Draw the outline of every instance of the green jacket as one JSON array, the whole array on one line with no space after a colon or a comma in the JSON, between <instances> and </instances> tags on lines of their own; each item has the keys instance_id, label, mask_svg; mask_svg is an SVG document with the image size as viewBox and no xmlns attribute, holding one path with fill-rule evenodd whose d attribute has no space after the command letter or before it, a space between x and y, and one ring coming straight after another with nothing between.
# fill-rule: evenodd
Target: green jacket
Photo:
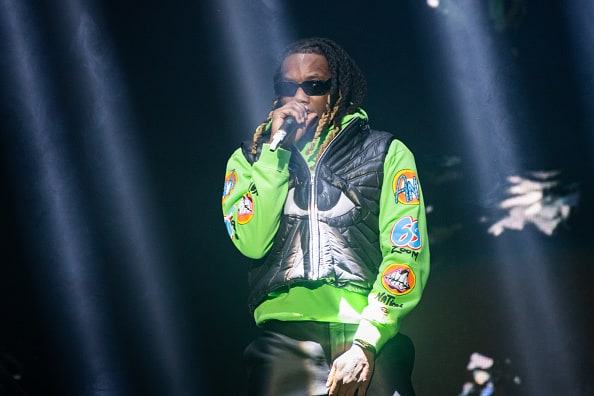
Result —
<instances>
[{"instance_id":1,"label":"green jacket","mask_svg":"<svg viewBox=\"0 0 594 396\"><path fill-rule=\"evenodd\" d=\"M418 303L429 273L429 253L423 199L413 155L399 140L393 140L377 165L378 180L376 189L339 178L341 187L354 204L352 224L344 225L345 219L319 217L318 205L310 205L298 216L287 208L287 195L292 208L295 200L288 191L296 183L295 166L289 166L297 161L298 152L279 149L271 153L266 144L255 160L239 148L228 161L223 200L223 210L230 237L237 248L248 257L260 260L250 268L252 293L266 291L267 299L258 299L255 314L257 323L270 319L287 320L315 320L359 323L357 337L379 348L398 331L401 319ZM328 148L319 163L309 161L316 176L327 169L337 169L335 162L346 159L351 164L356 158L344 158L352 152L359 158L370 150L358 146L362 133L375 137L385 133L369 131L365 112L345 117L341 131ZM321 236L318 242L305 235L310 232L298 231L308 243L301 241L296 245L317 262L305 262L307 268L320 268L314 271L303 271L303 254L288 254L296 249L292 247L283 251L279 245L288 243L287 238L296 217L303 217L303 223L316 225L315 232ZM341 301L346 301L349 308L359 315L345 315ZM352 236L369 234L363 241ZM332 155L340 146L344 150L339 155ZM320 200L327 195L326 191L317 193ZM255 273L263 282L252 281ZM309 222L309 217L317 218L319 222ZM368 220L374 212L376 219ZM366 233L365 227L374 229ZM334 143L342 139L342 145ZM361 216L366 222L361 225Z\"/></svg>"}]
</instances>

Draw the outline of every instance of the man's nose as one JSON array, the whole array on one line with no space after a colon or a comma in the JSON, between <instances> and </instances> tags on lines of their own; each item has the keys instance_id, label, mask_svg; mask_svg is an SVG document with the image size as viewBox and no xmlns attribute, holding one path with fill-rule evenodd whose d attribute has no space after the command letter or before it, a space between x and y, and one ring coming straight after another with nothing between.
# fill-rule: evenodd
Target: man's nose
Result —
<instances>
[{"instance_id":1,"label":"man's nose","mask_svg":"<svg viewBox=\"0 0 594 396\"><path fill-rule=\"evenodd\" d=\"M294 96L294 100L301 103L309 103L310 99L310 98L304 91L301 87L299 87L296 92Z\"/></svg>"}]
</instances>

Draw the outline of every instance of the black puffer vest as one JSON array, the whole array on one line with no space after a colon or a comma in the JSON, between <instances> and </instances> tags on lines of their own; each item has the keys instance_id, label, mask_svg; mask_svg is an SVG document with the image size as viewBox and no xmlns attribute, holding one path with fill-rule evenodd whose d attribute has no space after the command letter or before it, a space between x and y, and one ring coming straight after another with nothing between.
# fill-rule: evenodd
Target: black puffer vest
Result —
<instances>
[{"instance_id":1,"label":"black puffer vest","mask_svg":"<svg viewBox=\"0 0 594 396\"><path fill-rule=\"evenodd\" d=\"M372 131L364 120L356 118L347 124L327 148L316 165L313 177L302 155L293 147L289 167L289 190L279 228L271 249L264 258L251 261L249 273L250 294L248 301L252 311L270 292L286 290L290 286L298 284L313 287L322 283L328 283L354 291L365 292L370 290L376 277L382 257L380 249L378 224L380 192L383 179L384 159L393 136L386 132ZM242 145L244 154L252 164L260 154L251 155L251 143Z\"/></svg>"}]
</instances>

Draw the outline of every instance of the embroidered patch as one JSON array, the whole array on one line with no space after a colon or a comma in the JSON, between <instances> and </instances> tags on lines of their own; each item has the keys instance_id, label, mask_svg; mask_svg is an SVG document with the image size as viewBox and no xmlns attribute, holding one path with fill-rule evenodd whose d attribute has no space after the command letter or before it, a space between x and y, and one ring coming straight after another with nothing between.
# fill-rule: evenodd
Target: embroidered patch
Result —
<instances>
[{"instance_id":1,"label":"embroidered patch","mask_svg":"<svg viewBox=\"0 0 594 396\"><path fill-rule=\"evenodd\" d=\"M388 291L395 295L404 295L413 290L416 282L416 278L413 271L408 265L402 264L390 264L382 274L382 284Z\"/></svg>"},{"instance_id":2,"label":"embroidered patch","mask_svg":"<svg viewBox=\"0 0 594 396\"><path fill-rule=\"evenodd\" d=\"M245 224L249 222L252 218L254 213L254 205L252 196L250 193L246 193L240 200L238 204L237 213L237 222L240 224Z\"/></svg>"},{"instance_id":3,"label":"embroidered patch","mask_svg":"<svg viewBox=\"0 0 594 396\"><path fill-rule=\"evenodd\" d=\"M405 248L409 248L413 250L418 250L422 247L421 241L421 237L419 229L418 220L413 219L411 216L406 216L399 219L394 225L390 236L392 244L396 247Z\"/></svg>"},{"instance_id":4,"label":"embroidered patch","mask_svg":"<svg viewBox=\"0 0 594 396\"><path fill-rule=\"evenodd\" d=\"M234 206L229 214L224 216L224 223L230 238L233 239L235 235L234 230L234 224L233 215L235 211L235 206Z\"/></svg>"},{"instance_id":5,"label":"embroidered patch","mask_svg":"<svg viewBox=\"0 0 594 396\"><path fill-rule=\"evenodd\" d=\"M418 182L416 172L409 169L405 169L398 172L393 179L392 186L395 198L395 202L407 205L418 205L420 201Z\"/></svg>"},{"instance_id":6,"label":"embroidered patch","mask_svg":"<svg viewBox=\"0 0 594 396\"><path fill-rule=\"evenodd\" d=\"M395 298L392 294L389 294L385 292L381 292L374 295L375 298L378 302L387 306L402 308L404 304L400 303L396 303ZM384 314L388 314L388 310L387 307L380 307L380 309Z\"/></svg>"},{"instance_id":7,"label":"embroidered patch","mask_svg":"<svg viewBox=\"0 0 594 396\"><path fill-rule=\"evenodd\" d=\"M237 182L237 174L235 170L231 170L226 174L225 178L222 198L222 202L223 202L229 197L233 190Z\"/></svg>"}]
</instances>

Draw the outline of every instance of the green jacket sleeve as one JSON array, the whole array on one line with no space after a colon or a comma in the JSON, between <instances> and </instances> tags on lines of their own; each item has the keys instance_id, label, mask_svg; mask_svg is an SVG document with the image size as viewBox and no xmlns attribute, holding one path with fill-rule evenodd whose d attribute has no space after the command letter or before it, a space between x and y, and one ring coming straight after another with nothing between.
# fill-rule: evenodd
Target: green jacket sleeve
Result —
<instances>
[{"instance_id":1,"label":"green jacket sleeve","mask_svg":"<svg viewBox=\"0 0 594 396\"><path fill-rule=\"evenodd\" d=\"M372 345L378 350L398 332L402 318L418 304L429 274L429 249L424 202L413 153L401 142L396 139L390 146L384 165L384 178L380 200L380 217L379 221L381 250L383 259L379 268L379 272L368 298L368 306L364 309L361 322L355 337Z\"/></svg>"},{"instance_id":2,"label":"green jacket sleeve","mask_svg":"<svg viewBox=\"0 0 594 396\"><path fill-rule=\"evenodd\" d=\"M273 239L279 227L281 213L287 195L289 174L288 167L291 152L280 148L271 153L268 144L264 144L259 159L251 165L243 154L241 149L237 149L231 156L227 163L222 201L222 209L227 230L234 244L243 255L255 259L263 257L271 247Z\"/></svg>"}]
</instances>

